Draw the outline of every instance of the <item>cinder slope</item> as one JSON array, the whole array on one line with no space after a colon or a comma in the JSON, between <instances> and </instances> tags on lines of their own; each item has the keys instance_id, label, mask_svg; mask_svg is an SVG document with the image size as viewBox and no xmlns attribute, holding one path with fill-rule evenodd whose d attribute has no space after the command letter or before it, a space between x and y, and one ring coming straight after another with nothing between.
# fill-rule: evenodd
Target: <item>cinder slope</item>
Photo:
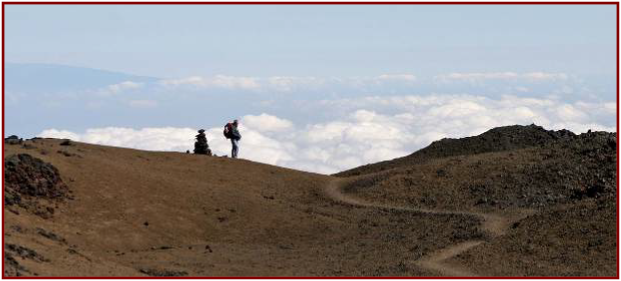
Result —
<instances>
[{"instance_id":1,"label":"cinder slope","mask_svg":"<svg viewBox=\"0 0 621 281\"><path fill-rule=\"evenodd\" d=\"M476 235L477 219L455 215L432 216L359 207L343 203L326 193L326 188L333 179L327 176L307 173L241 160L210 157L179 153L150 152L77 143L67 146L60 145L61 140L37 139L18 145L5 145L5 157L20 153L26 153L55 165L75 199L58 203L52 216L45 219L17 206L5 206L5 275L73 276L134 276L147 275L164 276L177 275L200 276L413 276L438 274L416 266L412 261L425 253L434 251L454 242L454 228L460 228L465 233Z\"/></svg>"},{"instance_id":2,"label":"cinder slope","mask_svg":"<svg viewBox=\"0 0 621 281\"><path fill-rule=\"evenodd\" d=\"M490 214L509 219L500 227L502 234L488 237L485 242L458 252L445 259L444 264L453 264L452 269L467 268L472 275L495 276L615 276L617 261L616 253L617 191L617 137L615 133L593 132L577 135L563 131L542 131L533 126L523 127L511 126L492 130L479 136L456 140L440 141L405 158L361 167L339 174L341 176L353 174L360 175L344 189L364 201L376 204L398 206L402 208L439 210ZM487 147L479 153L480 147Z\"/></svg>"},{"instance_id":3,"label":"cinder slope","mask_svg":"<svg viewBox=\"0 0 621 281\"><path fill-rule=\"evenodd\" d=\"M20 153L27 153L55 166L74 199L56 201L38 198L42 205L31 208L16 205L4 206L5 275L76 276L418 276L612 276L616 275L616 134L592 133L576 136L568 132L550 132L531 126L494 129L480 137L439 142L401 160L362 167L333 177L302 172L247 161L168 152L151 152L76 143L61 146L61 140L41 139L5 146L5 159ZM45 205L54 209L52 216L45 215Z\"/></svg>"},{"instance_id":4,"label":"cinder slope","mask_svg":"<svg viewBox=\"0 0 621 281\"><path fill-rule=\"evenodd\" d=\"M5 224L7 243L20 243L21 236L28 236L36 249L43 240L36 233L35 226L60 235L67 241L67 245L55 245L61 248L74 249L85 256L63 253L63 258L50 258L52 262L33 264L26 267L46 275L81 275L85 274L108 275L135 275L141 269L150 267L149 260L163 259L156 264L176 268L173 251L183 255L208 255L209 250L222 252L221 247L227 248L234 244L240 248L231 250L230 258L238 254L256 255L257 262L273 248L290 247L301 236L314 232L313 225L325 219L318 217L308 218L304 211L303 198L325 184L327 177L239 160L174 153L158 153L74 143L70 146L60 146L58 140L35 140L26 142L26 146L8 145L4 154L28 153L54 165L60 170L63 179L73 192L75 198L59 206L53 217L47 220L18 209L19 215L5 209ZM54 264L67 258L74 262L83 258L89 271L85 272L67 263L65 267ZM11 235L16 226L33 235ZM209 258L215 264L229 261L219 254L217 258ZM236 274L235 268L219 269L224 274ZM230 267L249 267L253 265L239 262ZM99 258L114 264L106 267L104 262L94 262ZM90 267L97 263L102 270ZM152 250L163 247L171 250Z\"/></svg>"}]
</instances>

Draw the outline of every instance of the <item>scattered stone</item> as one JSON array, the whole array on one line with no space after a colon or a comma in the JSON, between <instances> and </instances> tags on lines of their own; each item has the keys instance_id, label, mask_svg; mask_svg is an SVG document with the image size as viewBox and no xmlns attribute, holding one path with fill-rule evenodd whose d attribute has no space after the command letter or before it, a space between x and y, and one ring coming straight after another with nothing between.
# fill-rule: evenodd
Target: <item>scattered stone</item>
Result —
<instances>
[{"instance_id":1,"label":"scattered stone","mask_svg":"<svg viewBox=\"0 0 621 281\"><path fill-rule=\"evenodd\" d=\"M166 277L183 276L187 276L188 274L187 272L183 271L162 270L158 269L140 269L139 271L144 274L151 276Z\"/></svg>"},{"instance_id":2,"label":"scattered stone","mask_svg":"<svg viewBox=\"0 0 621 281\"><path fill-rule=\"evenodd\" d=\"M59 144L62 146L70 146L74 144L70 141L72 140L67 139L65 140L64 140Z\"/></svg>"},{"instance_id":3,"label":"scattered stone","mask_svg":"<svg viewBox=\"0 0 621 281\"><path fill-rule=\"evenodd\" d=\"M25 272L26 273L31 273L31 272L21 265L17 261L11 253L6 253L5 251L4 260L4 274L5 276L16 277L23 276Z\"/></svg>"},{"instance_id":4,"label":"scattered stone","mask_svg":"<svg viewBox=\"0 0 621 281\"><path fill-rule=\"evenodd\" d=\"M91 259L83 254L72 248L68 248L66 251L70 254L77 255L85 259L90 262L92 261Z\"/></svg>"},{"instance_id":5,"label":"scattered stone","mask_svg":"<svg viewBox=\"0 0 621 281\"><path fill-rule=\"evenodd\" d=\"M13 225L9 228L15 232L19 233L23 233L24 231L22 227L18 225Z\"/></svg>"},{"instance_id":6,"label":"scattered stone","mask_svg":"<svg viewBox=\"0 0 621 281\"><path fill-rule=\"evenodd\" d=\"M147 221L146 221L142 224L146 227L150 226L149 225L149 222Z\"/></svg>"},{"instance_id":7,"label":"scattered stone","mask_svg":"<svg viewBox=\"0 0 621 281\"><path fill-rule=\"evenodd\" d=\"M446 171L444 169L440 169L436 171L437 176L440 177L445 177L446 175Z\"/></svg>"},{"instance_id":8,"label":"scattered stone","mask_svg":"<svg viewBox=\"0 0 621 281\"><path fill-rule=\"evenodd\" d=\"M36 146L29 143L23 143L22 146L22 148L27 149L34 149L38 148Z\"/></svg>"},{"instance_id":9,"label":"scattered stone","mask_svg":"<svg viewBox=\"0 0 621 281\"><path fill-rule=\"evenodd\" d=\"M33 260L39 262L49 262L49 259L46 258L39 254L35 251L29 248L15 244L12 244L8 243L6 244L5 245L5 251L8 251L14 253L15 255L20 257L24 259L28 259Z\"/></svg>"},{"instance_id":10,"label":"scattered stone","mask_svg":"<svg viewBox=\"0 0 621 281\"><path fill-rule=\"evenodd\" d=\"M55 241L61 243L66 244L66 240L52 232L46 231L46 230L41 228L37 228L36 230L38 234L53 241Z\"/></svg>"},{"instance_id":11,"label":"scattered stone","mask_svg":"<svg viewBox=\"0 0 621 281\"><path fill-rule=\"evenodd\" d=\"M69 152L65 150L59 150L56 152L65 156L65 157L69 157L76 156L76 154Z\"/></svg>"}]
</instances>

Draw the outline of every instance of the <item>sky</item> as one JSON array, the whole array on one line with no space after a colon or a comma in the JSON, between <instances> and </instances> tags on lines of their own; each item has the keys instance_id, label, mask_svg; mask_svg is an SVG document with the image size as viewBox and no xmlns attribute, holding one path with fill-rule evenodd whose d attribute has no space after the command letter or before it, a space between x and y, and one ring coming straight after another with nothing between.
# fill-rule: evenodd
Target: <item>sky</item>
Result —
<instances>
[{"instance_id":1,"label":"sky","mask_svg":"<svg viewBox=\"0 0 621 281\"><path fill-rule=\"evenodd\" d=\"M589 129L616 131L616 6L606 5L243 5L6 5L5 9L6 132L25 136L68 137L85 142L153 150L184 151L191 148L196 129L205 127L212 148L218 155L229 153L230 146L222 136L221 127L230 119L241 119L242 138L240 158L319 173L332 173L365 164L405 156L443 137L462 137L476 135L497 126L535 123L549 129L569 129L578 133Z\"/></svg>"}]
</instances>

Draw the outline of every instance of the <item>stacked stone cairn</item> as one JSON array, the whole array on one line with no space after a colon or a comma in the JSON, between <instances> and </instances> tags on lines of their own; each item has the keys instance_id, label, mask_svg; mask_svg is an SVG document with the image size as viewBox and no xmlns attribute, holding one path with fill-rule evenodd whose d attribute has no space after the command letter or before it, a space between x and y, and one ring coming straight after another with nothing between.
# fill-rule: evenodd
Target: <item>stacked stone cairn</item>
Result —
<instances>
[{"instance_id":1,"label":"stacked stone cairn","mask_svg":"<svg viewBox=\"0 0 621 281\"><path fill-rule=\"evenodd\" d=\"M211 156L212 154L211 150L209 148L207 140L205 133L204 135L205 130L201 129L197 132L200 134L196 135L196 139L194 151L195 154L201 154Z\"/></svg>"}]
</instances>

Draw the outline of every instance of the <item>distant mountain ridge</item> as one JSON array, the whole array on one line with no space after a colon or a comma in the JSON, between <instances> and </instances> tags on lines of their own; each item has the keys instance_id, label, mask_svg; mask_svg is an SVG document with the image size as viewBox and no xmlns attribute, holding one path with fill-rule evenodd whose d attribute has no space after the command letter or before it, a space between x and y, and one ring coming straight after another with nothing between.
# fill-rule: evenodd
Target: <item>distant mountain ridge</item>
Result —
<instances>
[{"instance_id":1,"label":"distant mountain ridge","mask_svg":"<svg viewBox=\"0 0 621 281\"><path fill-rule=\"evenodd\" d=\"M139 82L153 82L159 78L135 75L112 71L55 64L33 63L5 63L5 82L6 90L10 91L31 93L72 91L88 89L95 89L126 81Z\"/></svg>"}]
</instances>

